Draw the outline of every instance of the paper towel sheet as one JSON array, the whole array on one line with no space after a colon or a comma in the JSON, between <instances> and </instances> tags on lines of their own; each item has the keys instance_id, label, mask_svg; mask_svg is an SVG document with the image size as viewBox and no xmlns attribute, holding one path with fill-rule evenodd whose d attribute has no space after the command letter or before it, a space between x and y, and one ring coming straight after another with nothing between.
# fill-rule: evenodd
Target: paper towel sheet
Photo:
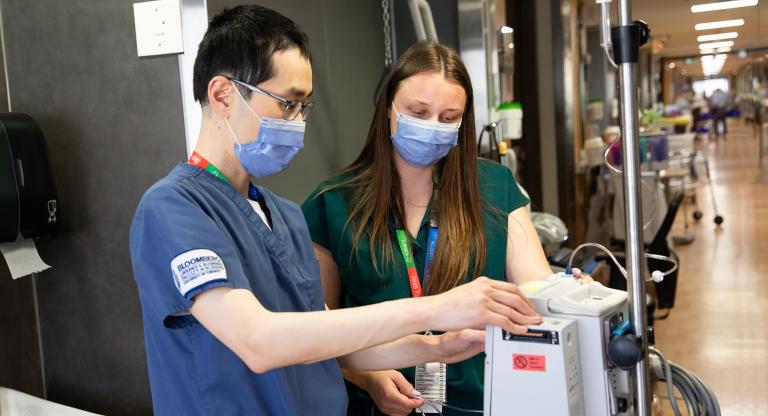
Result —
<instances>
[{"instance_id":1,"label":"paper towel sheet","mask_svg":"<svg viewBox=\"0 0 768 416\"><path fill-rule=\"evenodd\" d=\"M40 272L51 267L44 263L40 257L32 239L23 239L20 235L16 241L12 243L0 243L0 251L5 259L13 279L17 279L27 275Z\"/></svg>"}]
</instances>

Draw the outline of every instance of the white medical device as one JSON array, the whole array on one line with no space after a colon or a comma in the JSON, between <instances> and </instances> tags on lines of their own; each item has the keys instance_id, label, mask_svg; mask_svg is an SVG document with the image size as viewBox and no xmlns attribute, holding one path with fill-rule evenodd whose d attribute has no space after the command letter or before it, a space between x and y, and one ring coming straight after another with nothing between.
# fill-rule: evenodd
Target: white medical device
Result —
<instances>
[{"instance_id":1,"label":"white medical device","mask_svg":"<svg viewBox=\"0 0 768 416\"><path fill-rule=\"evenodd\" d=\"M485 406L484 414L489 416L498 415L552 415L563 414L585 416L579 361L579 345L576 321L568 319L544 318L541 325L530 327L528 333L517 336L498 327L490 327L486 332Z\"/></svg>"},{"instance_id":2,"label":"white medical device","mask_svg":"<svg viewBox=\"0 0 768 416\"><path fill-rule=\"evenodd\" d=\"M485 383L486 389L484 411L487 416L513 414L517 416L538 415L563 415L614 416L627 415L632 405L632 398L629 372L617 367L612 361L621 363L621 359L608 359L608 351L620 350L618 356L634 348L632 339L621 339L628 328L629 315L626 292L604 287L598 284L582 284L569 275L557 274L546 280L529 282L520 287L522 293L531 300L537 312L546 318L543 324L550 334L557 333L559 344L536 343L515 338L513 343L504 339L502 329L490 326L487 331ZM540 372L541 379L533 378L530 372L515 370L514 354L546 357L546 372ZM539 337L539 327L531 327L526 338ZM578 351L578 363L572 364L568 357ZM577 345L563 344L562 333ZM574 374L578 374L577 386L572 386ZM568 395L561 391L562 385L568 386ZM576 332L566 324L575 323ZM611 340L622 341L612 345ZM561 361L551 357L563 357Z\"/></svg>"}]
</instances>

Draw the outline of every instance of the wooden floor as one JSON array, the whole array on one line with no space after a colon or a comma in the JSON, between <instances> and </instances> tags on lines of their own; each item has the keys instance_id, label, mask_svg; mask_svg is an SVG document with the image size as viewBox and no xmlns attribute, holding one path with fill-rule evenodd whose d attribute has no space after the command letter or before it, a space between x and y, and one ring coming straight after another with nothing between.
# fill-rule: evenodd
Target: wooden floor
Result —
<instances>
[{"instance_id":1,"label":"wooden floor","mask_svg":"<svg viewBox=\"0 0 768 416\"><path fill-rule=\"evenodd\" d=\"M714 210L708 187L697 189L698 203L705 216L699 223L690 223L696 237L692 244L676 247L681 263L676 302L669 318L656 324L656 345L667 357L697 374L713 389L719 400L723 415L756 416L768 415L768 166L761 172L757 166L757 143L752 128L744 125L740 120L733 120L727 141L699 141L696 146L708 156L716 202L725 221L720 229L713 224ZM681 234L685 228L682 208L677 217L673 233ZM687 205L689 218L694 206ZM768 165L768 157L763 161Z\"/></svg>"}]
</instances>

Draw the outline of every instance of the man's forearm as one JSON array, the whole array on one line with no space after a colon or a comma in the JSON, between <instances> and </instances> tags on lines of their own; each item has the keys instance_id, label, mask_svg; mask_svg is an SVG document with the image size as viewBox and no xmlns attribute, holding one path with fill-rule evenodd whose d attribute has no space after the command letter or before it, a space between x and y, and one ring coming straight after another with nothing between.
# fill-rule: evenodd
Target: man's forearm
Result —
<instances>
[{"instance_id":1,"label":"man's forearm","mask_svg":"<svg viewBox=\"0 0 768 416\"><path fill-rule=\"evenodd\" d=\"M190 311L204 326L238 355L253 371L261 373L276 368L297 364L304 364L342 356L363 349L386 343L419 331L425 331L432 323L429 298L395 300L357 308L313 312L277 313L267 311L249 291L241 289L214 288L197 297Z\"/></svg>"},{"instance_id":2,"label":"man's forearm","mask_svg":"<svg viewBox=\"0 0 768 416\"><path fill-rule=\"evenodd\" d=\"M439 295L396 300L362 307L310 312L271 312L264 308L249 290L220 287L211 289L196 296L189 310L201 324L243 360L251 370L261 373L278 367L315 362L340 356L394 341L400 338L429 329L447 331L496 325L515 333L526 332L525 325L539 323L540 319L521 296L516 286L481 277ZM372 368L391 368L422 361L432 361L424 346L419 346L417 339L408 339L383 348L376 358L377 365ZM465 350L463 344L482 346L482 334L469 334L459 331L459 336L440 337L440 350L450 351L453 363L475 349ZM405 358L399 363L389 362L394 347L403 349Z\"/></svg>"},{"instance_id":3,"label":"man's forearm","mask_svg":"<svg viewBox=\"0 0 768 416\"><path fill-rule=\"evenodd\" d=\"M262 322L255 322L259 330L261 341L268 340L268 355L273 368L297 363L296 357L302 357L301 363L309 363L346 355L352 352L379 346L363 354L368 357L357 361L356 367L370 369L386 369L399 368L398 361L406 366L417 362L426 356L427 344L419 338L406 335L425 330L429 324L423 318L426 314L423 303L408 298L359 308L303 313L274 313L266 325ZM361 363L368 359L372 360L366 366ZM398 359L397 354L403 355Z\"/></svg>"},{"instance_id":4,"label":"man's forearm","mask_svg":"<svg viewBox=\"0 0 768 416\"><path fill-rule=\"evenodd\" d=\"M427 362L442 361L439 347L440 343L437 336L410 335L394 341L348 354L339 358L338 360L342 368L351 370L366 371L385 370L410 367Z\"/></svg>"}]
</instances>

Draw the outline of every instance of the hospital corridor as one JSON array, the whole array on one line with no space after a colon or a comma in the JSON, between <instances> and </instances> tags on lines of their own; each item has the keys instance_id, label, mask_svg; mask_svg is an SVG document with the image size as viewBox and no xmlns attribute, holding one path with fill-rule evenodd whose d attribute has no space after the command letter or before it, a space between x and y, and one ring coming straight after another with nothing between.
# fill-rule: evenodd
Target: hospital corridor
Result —
<instances>
[{"instance_id":1,"label":"hospital corridor","mask_svg":"<svg viewBox=\"0 0 768 416\"><path fill-rule=\"evenodd\" d=\"M768 284L764 278L768 265L768 191L768 169L758 167L756 156L756 140L753 127L733 121L726 141L702 141L697 145L711 160L712 185L718 206L726 220L722 228L716 228L710 219L714 214L711 198L702 190L698 192L700 208L705 214L700 222L688 224L697 236L691 244L679 247L677 252L681 259L681 278L678 289L678 304L668 318L656 325L656 339L670 358L691 369L710 382L718 397L724 414L743 415L761 415L768 409L768 397L763 393L768 387L768 335L759 317L768 316ZM673 233L684 233L685 219L679 216L673 228Z\"/></svg>"}]
</instances>

